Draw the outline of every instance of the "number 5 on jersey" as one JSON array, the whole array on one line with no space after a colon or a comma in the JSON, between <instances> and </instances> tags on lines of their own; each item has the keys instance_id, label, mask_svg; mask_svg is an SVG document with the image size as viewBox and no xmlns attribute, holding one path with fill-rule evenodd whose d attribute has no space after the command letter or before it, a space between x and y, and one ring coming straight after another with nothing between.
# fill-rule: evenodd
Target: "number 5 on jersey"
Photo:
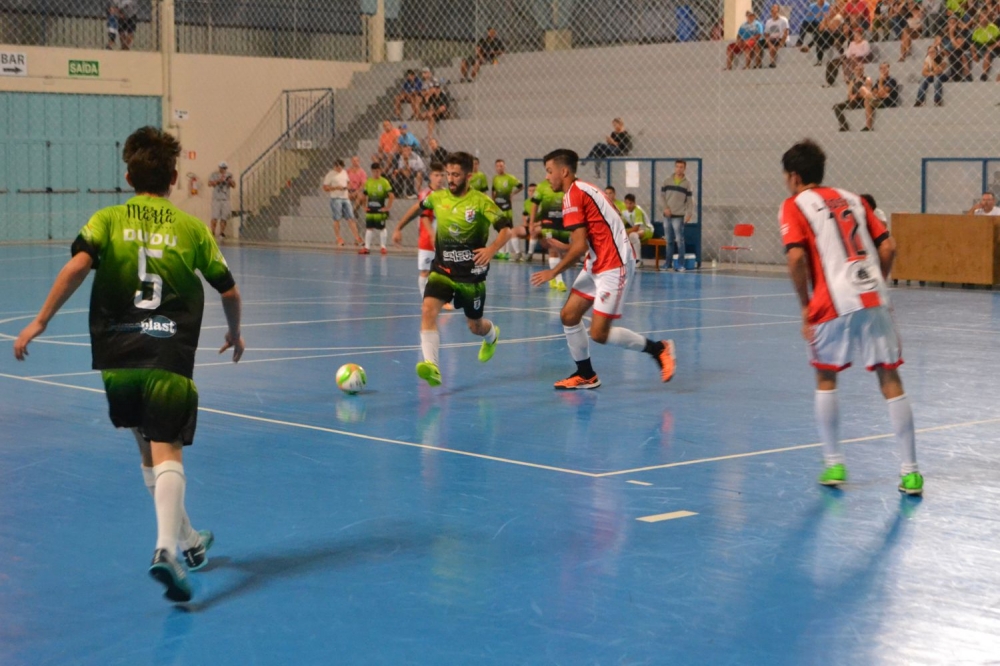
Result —
<instances>
[{"instance_id":1,"label":"number 5 on jersey","mask_svg":"<svg viewBox=\"0 0 1000 666\"><path fill-rule=\"evenodd\" d=\"M141 284L134 297L134 305L138 308L146 310L155 310L160 306L162 294L162 285L163 281L161 276L147 272L147 256L158 259L163 257L163 250L140 247L138 251L138 276ZM151 294L149 298L145 298L146 294Z\"/></svg>"}]
</instances>

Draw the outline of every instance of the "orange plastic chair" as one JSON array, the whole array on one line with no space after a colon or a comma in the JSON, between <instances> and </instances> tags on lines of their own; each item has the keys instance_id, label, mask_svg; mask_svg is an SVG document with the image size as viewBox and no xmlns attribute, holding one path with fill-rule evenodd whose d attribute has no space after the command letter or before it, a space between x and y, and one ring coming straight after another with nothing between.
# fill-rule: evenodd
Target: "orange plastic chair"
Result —
<instances>
[{"instance_id":1,"label":"orange plastic chair","mask_svg":"<svg viewBox=\"0 0 1000 666\"><path fill-rule=\"evenodd\" d=\"M740 251L752 252L752 241L755 231L755 225L747 223L740 223L735 225L733 233L733 237L730 245L724 245L720 247L720 256L724 252L732 253L735 252L738 258Z\"/></svg>"}]
</instances>

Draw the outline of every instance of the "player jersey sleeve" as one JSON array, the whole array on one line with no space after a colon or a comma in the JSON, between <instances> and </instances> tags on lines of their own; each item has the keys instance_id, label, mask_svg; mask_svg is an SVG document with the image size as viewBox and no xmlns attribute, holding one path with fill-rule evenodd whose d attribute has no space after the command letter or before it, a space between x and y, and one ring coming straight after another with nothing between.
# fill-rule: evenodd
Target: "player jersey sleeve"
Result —
<instances>
[{"instance_id":1,"label":"player jersey sleeve","mask_svg":"<svg viewBox=\"0 0 1000 666\"><path fill-rule=\"evenodd\" d=\"M794 198L788 198L782 206L779 216L779 220L783 244L786 252L794 247L808 249L808 222L795 202Z\"/></svg>"},{"instance_id":2,"label":"player jersey sleeve","mask_svg":"<svg viewBox=\"0 0 1000 666\"><path fill-rule=\"evenodd\" d=\"M562 223L565 230L570 231L585 225L586 220L583 208L583 194L577 187L573 187L563 196L563 214Z\"/></svg>"},{"instance_id":3,"label":"player jersey sleeve","mask_svg":"<svg viewBox=\"0 0 1000 666\"><path fill-rule=\"evenodd\" d=\"M72 257L81 252L87 253L92 258L92 268L97 269L100 264L100 258L103 252L110 244L112 232L111 216L104 210L96 212L81 230L71 247Z\"/></svg>"},{"instance_id":4,"label":"player jersey sleeve","mask_svg":"<svg viewBox=\"0 0 1000 666\"><path fill-rule=\"evenodd\" d=\"M214 238L202 224L198 232L198 248L196 254L196 263L195 268L200 271L210 285L221 294L228 291L236 285L235 280Z\"/></svg>"},{"instance_id":5,"label":"player jersey sleeve","mask_svg":"<svg viewBox=\"0 0 1000 666\"><path fill-rule=\"evenodd\" d=\"M877 249L884 241L888 239L890 235L886 226L874 213L867 202L862 199L861 202L865 210L867 225L867 229Z\"/></svg>"},{"instance_id":6,"label":"player jersey sleeve","mask_svg":"<svg viewBox=\"0 0 1000 666\"><path fill-rule=\"evenodd\" d=\"M483 196L480 212L497 231L514 226L510 218L502 215L500 207L492 200L487 197Z\"/></svg>"},{"instance_id":7,"label":"player jersey sleeve","mask_svg":"<svg viewBox=\"0 0 1000 666\"><path fill-rule=\"evenodd\" d=\"M427 214L428 211L433 211L435 197L435 193L433 192L424 197L421 202L421 206L423 210L423 214Z\"/></svg>"}]
</instances>

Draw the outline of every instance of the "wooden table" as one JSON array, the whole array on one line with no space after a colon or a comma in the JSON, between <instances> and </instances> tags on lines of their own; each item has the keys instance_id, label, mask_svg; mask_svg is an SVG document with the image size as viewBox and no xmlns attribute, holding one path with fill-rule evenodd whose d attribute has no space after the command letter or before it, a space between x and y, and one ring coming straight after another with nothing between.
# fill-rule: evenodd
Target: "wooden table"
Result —
<instances>
[{"instance_id":1,"label":"wooden table","mask_svg":"<svg viewBox=\"0 0 1000 666\"><path fill-rule=\"evenodd\" d=\"M667 244L665 238L651 238L641 244L654 247L654 260L655 268L658 272L660 270L659 263L659 255L660 247L666 248ZM665 261L669 261L671 256L670 253L665 250Z\"/></svg>"},{"instance_id":2,"label":"wooden table","mask_svg":"<svg viewBox=\"0 0 1000 666\"><path fill-rule=\"evenodd\" d=\"M1000 217L932 214L893 214L891 232L897 243L897 255L891 277L900 280L986 285L1000 284Z\"/></svg>"}]
</instances>

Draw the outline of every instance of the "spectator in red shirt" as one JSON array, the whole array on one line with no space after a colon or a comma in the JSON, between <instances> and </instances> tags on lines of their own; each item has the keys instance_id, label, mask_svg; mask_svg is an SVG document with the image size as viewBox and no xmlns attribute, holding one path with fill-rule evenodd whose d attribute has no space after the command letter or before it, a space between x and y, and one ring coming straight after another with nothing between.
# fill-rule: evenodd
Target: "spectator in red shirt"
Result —
<instances>
[{"instance_id":1,"label":"spectator in red shirt","mask_svg":"<svg viewBox=\"0 0 1000 666\"><path fill-rule=\"evenodd\" d=\"M849 0L844 8L844 15L856 26L862 27L865 31L869 29L871 24L870 7L867 0Z\"/></svg>"}]
</instances>

